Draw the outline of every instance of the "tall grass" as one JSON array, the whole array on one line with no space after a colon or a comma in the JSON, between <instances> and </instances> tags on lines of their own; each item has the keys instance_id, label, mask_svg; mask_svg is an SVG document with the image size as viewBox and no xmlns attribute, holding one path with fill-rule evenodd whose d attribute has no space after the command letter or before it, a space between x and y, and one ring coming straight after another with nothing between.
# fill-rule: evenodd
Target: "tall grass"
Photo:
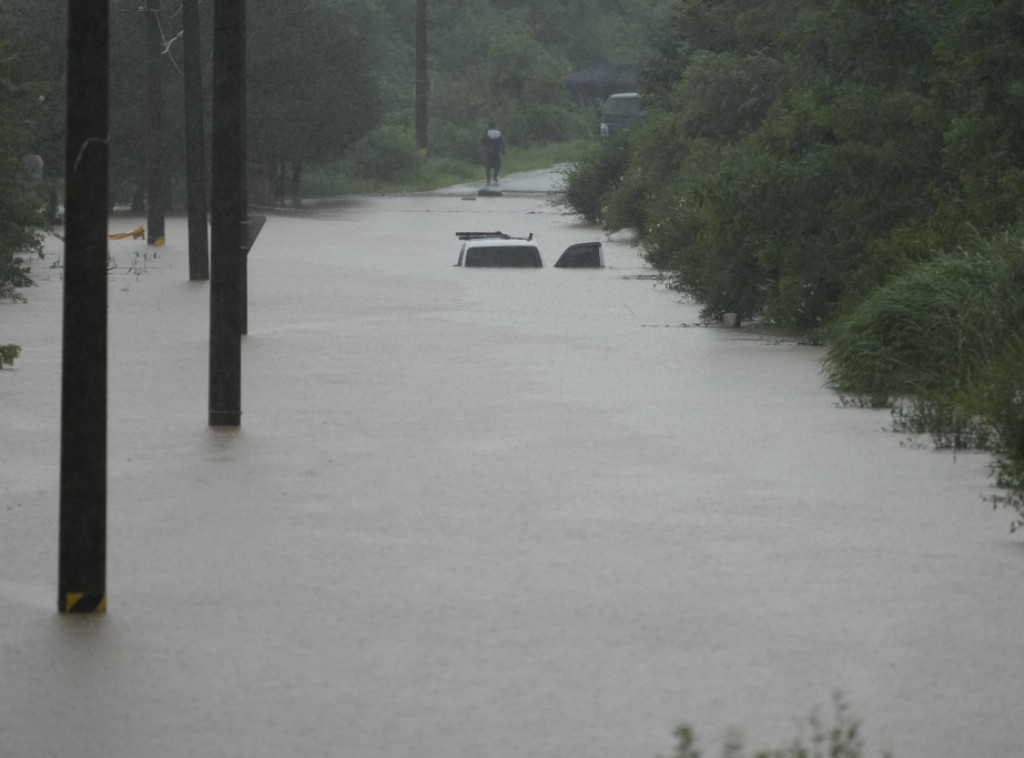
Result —
<instances>
[{"instance_id":1,"label":"tall grass","mask_svg":"<svg viewBox=\"0 0 1024 758\"><path fill-rule=\"evenodd\" d=\"M922 264L875 291L850 314L838 320L830 331L830 347L824 366L828 384L841 395L890 405L896 430L930 434L938 447L986 449L994 454L997 483L1008 491L1000 500L1018 511L1014 527L1024 524L1024 226L987 239L977 234L969 246Z\"/></svg>"},{"instance_id":2,"label":"tall grass","mask_svg":"<svg viewBox=\"0 0 1024 758\"><path fill-rule=\"evenodd\" d=\"M1016 334L1016 319L1024 310L1020 284L1024 276L1024 251L1019 240L978 240L975 248L945 255L917 267L874 292L848 317L840 320L831 331L831 347L825 365L832 387L842 393L865 395L925 395L956 392L968 384L978 371L997 357L1009 338Z\"/></svg>"}]
</instances>

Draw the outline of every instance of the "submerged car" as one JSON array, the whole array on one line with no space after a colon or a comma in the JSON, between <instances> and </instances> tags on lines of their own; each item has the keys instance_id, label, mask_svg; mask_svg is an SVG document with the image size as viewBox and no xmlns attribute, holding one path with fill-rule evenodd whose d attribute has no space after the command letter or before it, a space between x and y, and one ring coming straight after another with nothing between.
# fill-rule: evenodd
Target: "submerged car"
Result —
<instances>
[{"instance_id":1,"label":"submerged car","mask_svg":"<svg viewBox=\"0 0 1024 758\"><path fill-rule=\"evenodd\" d=\"M543 266L539 249L533 241L533 233L526 237L513 237L502 232L458 232L457 236L463 243L456 265L466 267L515 267L538 268ZM599 241L571 244L554 265L558 268L602 268L604 264L602 245Z\"/></svg>"},{"instance_id":2,"label":"submerged car","mask_svg":"<svg viewBox=\"0 0 1024 758\"><path fill-rule=\"evenodd\" d=\"M518 238L499 232L458 232L457 237L463 241L457 265L468 267L517 267L538 268L543 266L538 247L532 241L533 235L523 238Z\"/></svg>"}]
</instances>

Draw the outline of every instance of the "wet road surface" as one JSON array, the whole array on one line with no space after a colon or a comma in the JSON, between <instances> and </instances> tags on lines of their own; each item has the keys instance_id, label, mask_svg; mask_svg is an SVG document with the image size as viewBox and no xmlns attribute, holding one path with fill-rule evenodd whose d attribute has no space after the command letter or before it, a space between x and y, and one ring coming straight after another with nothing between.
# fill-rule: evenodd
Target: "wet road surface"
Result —
<instances>
[{"instance_id":1,"label":"wet road surface","mask_svg":"<svg viewBox=\"0 0 1024 758\"><path fill-rule=\"evenodd\" d=\"M109 611L101 617L71 618L56 614L61 269L56 248L38 265L27 305L0 305L3 340L24 347L14 369L0 372L0 440L5 456L0 541L0 756L311 756L479 758L652 757L670 753L675 724L691 722L712 755L734 725L759 749L787 744L803 718L840 690L864 725L870 753L892 750L901 758L1019 756L1024 739L1017 701L1024 676L1022 549L1003 514L981 500L990 489L985 456L940 454L886 432L886 413L837 407L818 372L823 350L740 330L699 327L698 310L653 278L632 247L559 214L545 195L555 179L542 173L503 180L503 198L476 197L482 182L435 194L355 199L335 209L271 215L249 258L249 333L243 344L242 428L207 428L208 287L188 280L184 220L169 218L166 248L113 240L110 284ZM457 230L535 233L546 267L536 270L459 269ZM603 240L606 269L558 270L550 266L568 243ZM114 218L110 231L135 228L140 219Z\"/></svg>"}]
</instances>

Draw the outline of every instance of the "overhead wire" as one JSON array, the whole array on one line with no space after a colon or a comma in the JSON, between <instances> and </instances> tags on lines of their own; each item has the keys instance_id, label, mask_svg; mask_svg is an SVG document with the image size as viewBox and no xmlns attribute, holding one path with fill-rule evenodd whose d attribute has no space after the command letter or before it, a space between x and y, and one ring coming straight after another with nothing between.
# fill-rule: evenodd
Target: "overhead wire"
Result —
<instances>
[{"instance_id":1,"label":"overhead wire","mask_svg":"<svg viewBox=\"0 0 1024 758\"><path fill-rule=\"evenodd\" d=\"M157 24L161 39L161 54L167 56L180 76L184 77L184 73L181 67L171 52L171 48L176 41L184 39L184 29L180 30L177 34L169 39L165 35L159 12L153 11L156 15ZM183 13L184 2L181 2L176 11L168 16L168 18L173 18ZM203 5L204 0L199 0L198 5ZM141 7L140 10L148 10Z\"/></svg>"}]
</instances>

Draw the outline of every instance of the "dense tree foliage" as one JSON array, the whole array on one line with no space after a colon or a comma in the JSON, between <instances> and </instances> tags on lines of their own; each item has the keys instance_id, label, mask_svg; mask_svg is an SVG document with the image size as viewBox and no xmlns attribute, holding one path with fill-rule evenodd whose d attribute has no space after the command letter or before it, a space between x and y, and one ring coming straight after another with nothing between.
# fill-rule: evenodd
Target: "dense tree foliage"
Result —
<instances>
[{"instance_id":1,"label":"dense tree foliage","mask_svg":"<svg viewBox=\"0 0 1024 758\"><path fill-rule=\"evenodd\" d=\"M296 176L305 162L335 159L377 124L381 114L371 59L352 12L340 4L316 0L298 0L287 3L248 3L246 11L247 39L247 115L251 189L255 200L266 201L275 188L278 195L286 190L286 182L265 180ZM135 7L114 16L112 63L112 170L119 201L135 197L139 203L145 163L145 67L140 64L146 54L145 15ZM163 42L164 145L172 196L180 207L183 200L183 169L185 157L183 55L180 7L164 0L160 23ZM201 45L205 52L203 76L208 108L212 81L212 2L201 2Z\"/></svg>"},{"instance_id":2,"label":"dense tree foliage","mask_svg":"<svg viewBox=\"0 0 1024 758\"><path fill-rule=\"evenodd\" d=\"M571 103L564 81L569 73L597 63L638 64L670 0L430 0L428 6L429 72L431 87L429 141L431 154L476 161L479 156L479 137L489 120L499 123L511 145L527 145L595 135L595 103ZM386 121L391 126L412 127L413 19L411 3L406 0L374 0L391 11L382 13L375 37L383 90L388 96Z\"/></svg>"},{"instance_id":3,"label":"dense tree foliage","mask_svg":"<svg viewBox=\"0 0 1024 758\"><path fill-rule=\"evenodd\" d=\"M45 106L45 90L24 77L25 61L19 58L11 31L14 27L10 8L6 2L0 0L0 300L22 300L18 288L31 284L27 270L21 260L22 254L38 254L41 249L41 229L45 228L44 211L46 197L42 190L43 163L32 137L34 127L41 117Z\"/></svg>"},{"instance_id":4,"label":"dense tree foliage","mask_svg":"<svg viewBox=\"0 0 1024 758\"><path fill-rule=\"evenodd\" d=\"M248 152L252 163L272 171L274 195L297 194L302 166L309 162L336 159L380 122L382 107L365 40L344 8L317 0L296 0L286 3L253 3L248 6Z\"/></svg>"},{"instance_id":5,"label":"dense tree foliage","mask_svg":"<svg viewBox=\"0 0 1024 758\"><path fill-rule=\"evenodd\" d=\"M621 182L605 191L604 220L609 227L635 227L650 262L676 274L679 287L703 302L710 316L729 310L806 330L826 324L892 275L932 256L937 248L962 241L968 229L1000 227L1013 222L1020 214L1024 89L1024 12L1009 2L850 0L790 0L786 2L680 0L645 70L644 87L650 119L630 140L630 168Z\"/></svg>"}]
</instances>

